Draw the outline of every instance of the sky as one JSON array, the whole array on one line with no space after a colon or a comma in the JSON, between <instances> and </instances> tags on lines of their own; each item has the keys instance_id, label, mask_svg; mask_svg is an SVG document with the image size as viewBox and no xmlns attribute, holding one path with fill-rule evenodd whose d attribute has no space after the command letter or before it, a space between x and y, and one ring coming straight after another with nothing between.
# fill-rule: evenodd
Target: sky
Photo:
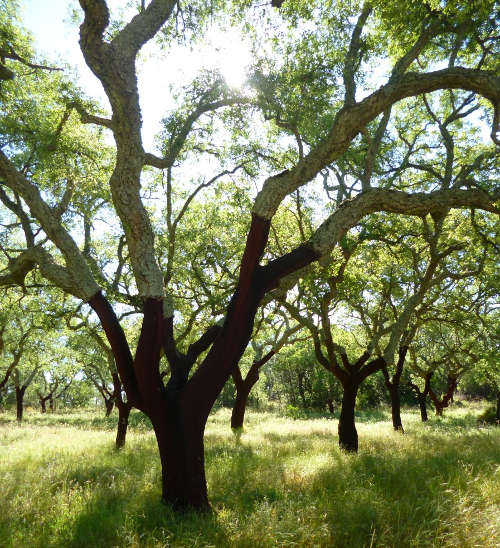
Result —
<instances>
[{"instance_id":1,"label":"sky","mask_svg":"<svg viewBox=\"0 0 500 548\"><path fill-rule=\"evenodd\" d=\"M174 47L166 57L152 40L141 50L141 56L146 62L139 64L139 89L143 119L143 141L147 151L154 150L154 135L160 130L160 121L174 106L169 89L170 84L188 84L202 68L219 68L230 86L237 87L243 84L245 77L245 67L251 63L250 49L241 39L240 35L236 29L230 29L222 33L213 31L209 37L211 44L202 50L191 51L187 48ZM20 0L23 24L33 35L36 50L42 54L55 64L61 60L75 67L78 74L78 82L87 94L100 100L103 105L109 105L100 83L86 65L78 44L79 36L78 24L71 22L71 9L75 8L81 12L77 2L70 0ZM108 0L109 9L115 9L126 5L126 0Z\"/></svg>"}]
</instances>

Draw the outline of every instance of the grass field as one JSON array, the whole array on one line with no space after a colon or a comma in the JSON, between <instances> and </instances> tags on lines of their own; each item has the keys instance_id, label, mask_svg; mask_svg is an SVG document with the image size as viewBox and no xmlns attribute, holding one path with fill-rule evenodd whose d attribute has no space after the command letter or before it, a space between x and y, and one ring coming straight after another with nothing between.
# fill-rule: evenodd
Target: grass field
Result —
<instances>
[{"instance_id":1,"label":"grass field","mask_svg":"<svg viewBox=\"0 0 500 548\"><path fill-rule=\"evenodd\" d=\"M26 422L18 427L12 414L0 414L0 547L57 547L174 546L256 547L265 546L401 547L415 546L500 547L500 427L477 428L476 417L482 410L481 406L448 409L444 418L421 425L417 412L405 412L402 418L408 432L403 436L392 431L389 414L383 411L362 414L359 419L360 454L346 455L337 449L336 420L327 417L295 420L269 413L249 412L244 433L238 437L229 428L229 410L220 410L210 418L206 434L206 457L209 494L214 511L212 515L176 514L160 502L160 467L153 435L139 415L135 414L125 450L114 450L114 416L109 421L92 412L40 415L35 411L26 413Z\"/></svg>"}]
</instances>

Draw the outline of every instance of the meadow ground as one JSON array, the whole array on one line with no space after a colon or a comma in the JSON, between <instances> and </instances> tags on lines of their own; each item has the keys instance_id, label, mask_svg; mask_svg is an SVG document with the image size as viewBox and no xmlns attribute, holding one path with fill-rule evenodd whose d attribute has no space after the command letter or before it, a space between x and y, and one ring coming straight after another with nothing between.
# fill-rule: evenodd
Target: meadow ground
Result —
<instances>
[{"instance_id":1,"label":"meadow ground","mask_svg":"<svg viewBox=\"0 0 500 548\"><path fill-rule=\"evenodd\" d=\"M258 547L265 546L392 547L421 546L452 547L500 547L500 427L478 427L476 418L482 409L480 405L450 408L443 419L434 418L421 425L417 411L404 412L405 436L392 431L389 412L379 410L358 415L359 455L344 454L337 448L337 420L328 417L293 419L271 413L249 412L244 433L236 437L229 428L230 410L218 410L210 419L206 434L206 463L210 498L214 511L211 515L186 514L178 516L160 502L160 468L153 434L139 414L134 414L125 449L118 451L113 448L115 418L103 419L98 411L39 415L36 411L26 412L26 421L18 426L10 413L0 414L0 548L72 547L171 546Z\"/></svg>"}]
</instances>

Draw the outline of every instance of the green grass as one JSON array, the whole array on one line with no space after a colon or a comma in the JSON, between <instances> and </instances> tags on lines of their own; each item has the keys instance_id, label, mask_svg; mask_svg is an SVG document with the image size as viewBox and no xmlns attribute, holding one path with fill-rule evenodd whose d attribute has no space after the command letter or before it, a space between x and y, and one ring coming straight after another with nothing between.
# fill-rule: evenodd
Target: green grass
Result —
<instances>
[{"instance_id":1,"label":"green grass","mask_svg":"<svg viewBox=\"0 0 500 548\"><path fill-rule=\"evenodd\" d=\"M416 412L404 412L405 436L393 432L385 410L359 415L360 454L343 454L337 449L336 420L328 417L295 420L270 413L249 412L244 434L234 436L229 427L229 410L220 410L210 418L206 434L206 456L209 493L214 512L210 516L193 514L177 515L160 502L160 469L154 437L138 413L134 418L125 449L117 452L113 446L115 416L107 420L89 412L43 415L28 411L25 424L17 425L11 414L0 414L0 547L213 546L217 547L306 546L361 547L380 546L421 546L492 547L500 545L500 427L478 428L476 418L483 408L464 407L447 409L444 419L431 419L428 424L421 424Z\"/></svg>"}]
</instances>

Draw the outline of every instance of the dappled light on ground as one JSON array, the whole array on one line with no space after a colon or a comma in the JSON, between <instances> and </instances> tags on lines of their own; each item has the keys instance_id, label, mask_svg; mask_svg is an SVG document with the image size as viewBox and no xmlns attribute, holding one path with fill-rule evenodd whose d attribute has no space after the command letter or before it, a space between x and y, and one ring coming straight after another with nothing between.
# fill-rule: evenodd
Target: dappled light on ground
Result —
<instances>
[{"instance_id":1,"label":"dappled light on ground","mask_svg":"<svg viewBox=\"0 0 500 548\"><path fill-rule=\"evenodd\" d=\"M96 417L84 413L77 416L53 414L41 421L28 413L26 424L19 426L7 415L0 416L0 477L2 488L0 523L0 547L31 546L337 546L496 546L500 540L498 508L500 501L500 428L478 428L471 409L454 409L443 418L422 425L414 412L403 414L407 435L396 434L388 421L363 420L359 422L360 454L342 454L337 447L336 420L324 418L292 420L269 413L249 412L246 428L238 437L230 431L228 410L220 410L210 419L206 434L207 477L213 512L210 516L192 514L176 515L160 501L160 465L152 432L137 417L129 434L125 450L115 451L112 432Z\"/></svg>"}]
</instances>

